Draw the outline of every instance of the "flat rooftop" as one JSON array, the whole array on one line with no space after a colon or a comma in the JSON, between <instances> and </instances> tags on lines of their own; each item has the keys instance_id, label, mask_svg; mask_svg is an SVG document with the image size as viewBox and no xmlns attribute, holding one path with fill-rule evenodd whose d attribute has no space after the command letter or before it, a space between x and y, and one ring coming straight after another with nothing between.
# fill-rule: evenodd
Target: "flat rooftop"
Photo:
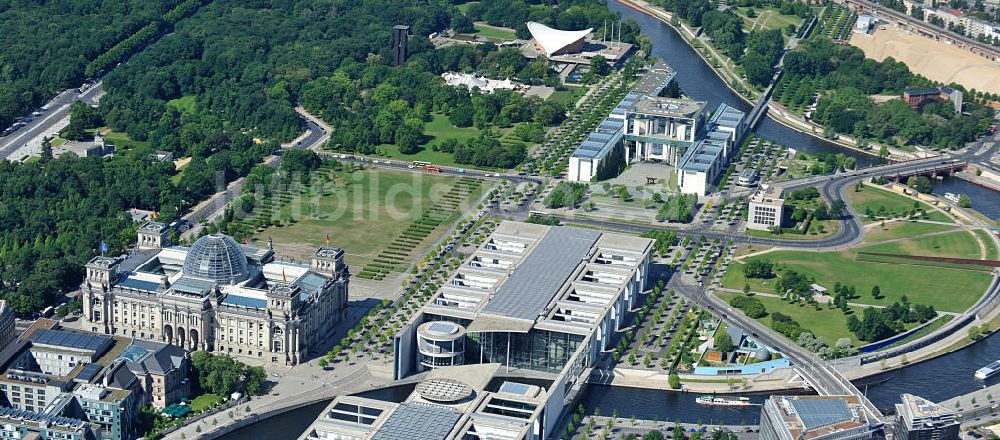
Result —
<instances>
[{"instance_id":1,"label":"flat rooftop","mask_svg":"<svg viewBox=\"0 0 1000 440\"><path fill-rule=\"evenodd\" d=\"M552 297L581 263L588 258L590 250L602 234L597 231L564 227L556 227L548 231L535 248L510 275L483 309L481 313L534 321L541 314Z\"/></svg>"},{"instance_id":2,"label":"flat rooftop","mask_svg":"<svg viewBox=\"0 0 1000 440\"><path fill-rule=\"evenodd\" d=\"M899 413L901 416L905 414L908 418L915 419L954 416L952 411L928 400L911 394L901 394L901 404L896 405L905 411Z\"/></svg>"},{"instance_id":3,"label":"flat rooftop","mask_svg":"<svg viewBox=\"0 0 1000 440\"><path fill-rule=\"evenodd\" d=\"M509 221L504 221L456 271L422 310L427 313L472 321L467 331L503 331L526 332L537 326L557 327L561 330L586 335L607 311L644 261L652 246L652 239L563 226L548 226Z\"/></svg>"},{"instance_id":4,"label":"flat rooftop","mask_svg":"<svg viewBox=\"0 0 1000 440\"><path fill-rule=\"evenodd\" d=\"M706 106L706 102L677 98L668 98L652 96L635 101L629 112L658 116L690 119L696 117Z\"/></svg>"},{"instance_id":5,"label":"flat rooftop","mask_svg":"<svg viewBox=\"0 0 1000 440\"><path fill-rule=\"evenodd\" d=\"M858 399L856 396L775 396L771 398L778 408L779 415L787 428L794 438L803 439L810 439L824 436L836 432L859 427L867 424L867 419Z\"/></svg>"},{"instance_id":6,"label":"flat rooftop","mask_svg":"<svg viewBox=\"0 0 1000 440\"><path fill-rule=\"evenodd\" d=\"M664 90L674 78L675 74L674 70L660 60L658 60L652 67L651 66L633 88L635 92L645 96L656 96Z\"/></svg>"},{"instance_id":7,"label":"flat rooftop","mask_svg":"<svg viewBox=\"0 0 1000 440\"><path fill-rule=\"evenodd\" d=\"M684 171L688 171L707 172L716 162L720 160L725 147L721 142L710 140L701 140L687 150L680 160L678 168Z\"/></svg>"},{"instance_id":8,"label":"flat rooftop","mask_svg":"<svg viewBox=\"0 0 1000 440\"><path fill-rule=\"evenodd\" d=\"M751 197L750 201L760 203L782 202L783 187L771 184L766 184L760 186L757 190Z\"/></svg>"}]
</instances>

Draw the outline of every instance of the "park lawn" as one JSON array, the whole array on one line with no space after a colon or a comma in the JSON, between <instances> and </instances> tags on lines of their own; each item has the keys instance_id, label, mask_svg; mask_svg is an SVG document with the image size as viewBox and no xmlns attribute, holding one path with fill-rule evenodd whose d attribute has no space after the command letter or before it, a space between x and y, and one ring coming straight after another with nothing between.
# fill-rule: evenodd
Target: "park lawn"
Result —
<instances>
[{"instance_id":1,"label":"park lawn","mask_svg":"<svg viewBox=\"0 0 1000 440\"><path fill-rule=\"evenodd\" d=\"M954 232L937 235L918 237L906 240L883 243L860 248L861 252L896 254L973 259L978 259L982 257L980 248L976 239L970 232L962 230Z\"/></svg>"},{"instance_id":2,"label":"park lawn","mask_svg":"<svg viewBox=\"0 0 1000 440\"><path fill-rule=\"evenodd\" d=\"M474 23L475 33L480 36L487 38L501 40L513 40L517 39L516 33L513 29L493 26L483 23L476 22L478 23Z\"/></svg>"},{"instance_id":3,"label":"park lawn","mask_svg":"<svg viewBox=\"0 0 1000 440\"><path fill-rule=\"evenodd\" d=\"M119 150L123 148L130 149L149 149L151 145L149 141L137 141L130 139L127 134L113 131L109 128L103 128L99 130L102 136L111 144L115 145Z\"/></svg>"},{"instance_id":4,"label":"park lawn","mask_svg":"<svg viewBox=\"0 0 1000 440\"><path fill-rule=\"evenodd\" d=\"M469 10L474 4L478 4L480 2L478 1L471 1L469 2L463 3L456 6L459 11L464 14L467 14Z\"/></svg>"},{"instance_id":5,"label":"park lawn","mask_svg":"<svg viewBox=\"0 0 1000 440\"><path fill-rule=\"evenodd\" d=\"M865 215L868 209L876 213L884 206L889 213L901 213L914 209L915 203L927 212L927 220L954 223L951 218L927 204L896 193L869 185L865 185L861 191L847 190L848 200L856 213L863 218L866 223L878 221L868 219Z\"/></svg>"},{"instance_id":6,"label":"park lawn","mask_svg":"<svg viewBox=\"0 0 1000 440\"><path fill-rule=\"evenodd\" d=\"M569 86L561 90L554 91L547 99L547 100L564 104L567 109L572 109L577 101L587 92L588 87L584 86L577 87Z\"/></svg>"},{"instance_id":7,"label":"park lawn","mask_svg":"<svg viewBox=\"0 0 1000 440\"><path fill-rule=\"evenodd\" d=\"M383 144L378 147L382 155L394 159L406 161L424 161L439 165L459 167L467 166L455 162L452 153L437 151L433 151L432 146L439 144L445 140L451 138L463 142L476 137L480 135L480 130L474 126L461 128L451 124L446 114L434 113L431 120L425 124L424 130L425 136L425 141L417 153L409 154L400 153L398 146L391 144Z\"/></svg>"},{"instance_id":8,"label":"park lawn","mask_svg":"<svg viewBox=\"0 0 1000 440\"><path fill-rule=\"evenodd\" d=\"M984 230L975 230L974 232L977 234L986 247L986 252L985 259L990 260L996 260L1000 259L1000 251L997 247L995 243L991 238L989 232Z\"/></svg>"},{"instance_id":9,"label":"park lawn","mask_svg":"<svg viewBox=\"0 0 1000 440\"><path fill-rule=\"evenodd\" d=\"M870 243L939 232L956 229L954 225L945 225L934 223L928 223L913 221L890 221L884 223L884 226L880 225L875 225L866 231L864 239L865 243Z\"/></svg>"},{"instance_id":10,"label":"park lawn","mask_svg":"<svg viewBox=\"0 0 1000 440\"><path fill-rule=\"evenodd\" d=\"M56 137L50 141L53 148L58 147L62 145L67 142L67 139L65 139L61 137Z\"/></svg>"},{"instance_id":11,"label":"park lawn","mask_svg":"<svg viewBox=\"0 0 1000 440\"><path fill-rule=\"evenodd\" d=\"M404 154L400 152L398 146L393 144L381 144L378 148L380 156L403 161L425 161L437 165L465 168L493 169L486 167L478 167L468 164L460 164L455 161L452 153L433 150L432 146L439 144L446 139L454 139L463 142L480 136L480 130L475 127L455 127L444 114L434 113L431 120L425 124L425 139L418 152L411 154ZM500 136L501 144L514 141L522 142L513 135L513 128L498 128L493 131Z\"/></svg>"},{"instance_id":12,"label":"park lawn","mask_svg":"<svg viewBox=\"0 0 1000 440\"><path fill-rule=\"evenodd\" d=\"M839 338L850 338L854 346L863 345L847 328L847 316L838 309L831 309L824 305L820 305L818 311L815 306L802 303L790 303L779 298L757 295L753 297L760 300L769 314L757 319L770 329L772 323L770 315L776 312L786 315L797 321L804 330L812 333L816 336L823 336L832 347ZM727 302L733 297L742 294L729 292L716 292L718 296ZM860 318L863 312L862 308L853 306L848 309L853 310L854 314Z\"/></svg>"},{"instance_id":13,"label":"park lawn","mask_svg":"<svg viewBox=\"0 0 1000 440\"><path fill-rule=\"evenodd\" d=\"M206 393L196 397L191 401L190 406L192 412L197 412L211 407L218 403L223 401L225 397L210 393Z\"/></svg>"},{"instance_id":14,"label":"park lawn","mask_svg":"<svg viewBox=\"0 0 1000 440\"><path fill-rule=\"evenodd\" d=\"M762 8L753 8L757 17L747 17L747 11L752 8L742 7L738 7L735 12L744 20L744 28L748 30L755 29L784 29L790 24L798 27L802 22L801 18L794 15L782 15L777 8L772 7Z\"/></svg>"},{"instance_id":15,"label":"park lawn","mask_svg":"<svg viewBox=\"0 0 1000 440\"><path fill-rule=\"evenodd\" d=\"M185 96L167 101L167 105L172 107L181 112L191 114L195 113L197 109L196 100L196 95L185 95Z\"/></svg>"},{"instance_id":16,"label":"park lawn","mask_svg":"<svg viewBox=\"0 0 1000 440\"><path fill-rule=\"evenodd\" d=\"M290 244L299 247L303 257L309 256L310 249L325 244L325 239L328 234L332 244L345 249L348 264L359 268L370 261L412 223L424 213L452 187L458 178L447 176L383 170L365 170L346 175L338 173L335 189L310 200L299 203L300 195L277 211L278 218L292 217L297 222L279 227L273 226L255 234L258 241L271 237L275 243ZM311 212L301 205L313 205L317 209Z\"/></svg>"},{"instance_id":17,"label":"park lawn","mask_svg":"<svg viewBox=\"0 0 1000 440\"><path fill-rule=\"evenodd\" d=\"M814 279L816 283L831 289L838 282L855 285L859 298L850 301L856 303L889 306L906 294L911 303L932 305L938 310L952 312L962 312L972 305L985 292L992 278L988 273L955 269L897 265L857 261L855 249L834 252L790 251L777 251L748 258L753 259L764 259L794 270ZM776 278L768 280L756 279L747 280L743 273L744 261L735 261L727 270L722 279L722 285L728 288L742 290L748 281L753 291L775 293ZM879 285L883 297L875 300L870 293L874 285ZM861 249L872 251L871 247Z\"/></svg>"},{"instance_id":18,"label":"park lawn","mask_svg":"<svg viewBox=\"0 0 1000 440\"><path fill-rule=\"evenodd\" d=\"M834 220L814 220L810 226L810 231L805 234L800 234L796 232L785 232L781 234L775 234L769 231L747 229L747 235L754 237L794 240L817 240L836 235L840 231L841 225L840 221ZM819 232L819 226L823 226L823 232Z\"/></svg>"}]
</instances>

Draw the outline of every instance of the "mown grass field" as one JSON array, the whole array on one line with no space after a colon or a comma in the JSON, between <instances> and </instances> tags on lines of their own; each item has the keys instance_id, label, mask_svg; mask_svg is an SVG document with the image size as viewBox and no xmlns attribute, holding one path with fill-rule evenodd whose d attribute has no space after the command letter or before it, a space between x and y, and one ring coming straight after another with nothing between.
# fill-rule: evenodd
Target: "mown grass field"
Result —
<instances>
[{"instance_id":1,"label":"mown grass field","mask_svg":"<svg viewBox=\"0 0 1000 440\"><path fill-rule=\"evenodd\" d=\"M447 176L381 170L377 171L366 170L345 174L338 174L331 189L318 196L296 197L276 211L278 218L289 218L296 219L295 223L278 227L272 226L255 235L259 241L270 237L277 243L290 243L305 244L310 248L323 245L328 234L331 239L331 244L342 247L347 254L348 264L362 266L369 262L411 224L425 213L452 188L458 178Z\"/></svg>"},{"instance_id":2,"label":"mown grass field","mask_svg":"<svg viewBox=\"0 0 1000 440\"><path fill-rule=\"evenodd\" d=\"M547 100L564 104L570 110L576 102L585 94L588 88L586 86L576 87L571 86L564 89L554 91L547 99Z\"/></svg>"},{"instance_id":3,"label":"mown grass field","mask_svg":"<svg viewBox=\"0 0 1000 440\"><path fill-rule=\"evenodd\" d=\"M912 244L889 243L836 252L778 251L749 258L769 260L813 278L819 284L831 289L838 282L854 285L860 297L851 302L878 305L889 305L906 295L912 303L929 304L942 311L961 312L973 304L983 293L991 281L991 276L986 273L956 269L895 265L860 261L856 259L858 251L875 252L890 252L904 249L918 255L956 256L967 255L976 243L968 233L960 232L924 240L918 239ZM752 290L768 293L776 293L774 286L776 280L746 279L743 273L744 262L737 261L730 265L722 279L723 286L741 290L748 281ZM879 285L884 298L874 299L870 293L874 285Z\"/></svg>"},{"instance_id":4,"label":"mown grass field","mask_svg":"<svg viewBox=\"0 0 1000 440\"><path fill-rule=\"evenodd\" d=\"M739 7L734 10L744 21L744 27L748 32L752 29L778 29L783 30L790 24L797 27L803 22L800 17L793 15L782 15L778 9L773 7L760 8L758 7ZM756 17L748 17L748 12L750 9L754 10Z\"/></svg>"},{"instance_id":5,"label":"mown grass field","mask_svg":"<svg viewBox=\"0 0 1000 440\"><path fill-rule=\"evenodd\" d=\"M499 40L513 40L517 38L515 31L511 29L492 26L484 23L475 23L474 25L477 35L487 38Z\"/></svg>"},{"instance_id":6,"label":"mown grass field","mask_svg":"<svg viewBox=\"0 0 1000 440\"><path fill-rule=\"evenodd\" d=\"M878 225L874 226L866 232L865 239L866 242L875 242L940 232L957 229L955 226L911 221L894 221L892 222L887 222L883 225Z\"/></svg>"},{"instance_id":7,"label":"mown grass field","mask_svg":"<svg viewBox=\"0 0 1000 440\"><path fill-rule=\"evenodd\" d=\"M167 101L167 105L172 107L183 113L193 114L197 111L196 99L196 95L188 95L178 98Z\"/></svg>"},{"instance_id":8,"label":"mown grass field","mask_svg":"<svg viewBox=\"0 0 1000 440\"><path fill-rule=\"evenodd\" d=\"M860 345L855 337L848 329L846 324L847 320L843 313L838 309L830 309L825 305L821 305L818 311L815 306L802 303L793 304L778 298L762 296L758 295L754 297L762 302L769 315L758 319L770 328L772 322L770 315L777 312L784 314L799 322L802 327L815 335L824 337L831 346L840 338L850 338L855 345ZM727 302L733 297L742 294L727 292L721 292L716 294ZM860 318L863 311L861 307L848 307ZM831 314L837 315L834 320Z\"/></svg>"},{"instance_id":9,"label":"mown grass field","mask_svg":"<svg viewBox=\"0 0 1000 440\"><path fill-rule=\"evenodd\" d=\"M877 221L868 219L865 214L869 209L877 214L883 206L888 213L900 213L912 210L916 206L923 208L928 214L927 220L952 223L952 219L924 202L917 201L896 193L869 185L865 185L861 191L847 190L848 201L857 214L861 216L867 224Z\"/></svg>"}]
</instances>

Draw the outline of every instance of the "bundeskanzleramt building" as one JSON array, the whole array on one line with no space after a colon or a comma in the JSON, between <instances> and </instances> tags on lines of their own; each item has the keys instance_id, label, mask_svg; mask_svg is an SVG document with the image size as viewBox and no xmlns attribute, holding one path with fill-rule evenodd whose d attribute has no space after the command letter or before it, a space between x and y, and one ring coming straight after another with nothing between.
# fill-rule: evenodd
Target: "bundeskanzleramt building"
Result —
<instances>
[{"instance_id":1,"label":"bundeskanzleramt building","mask_svg":"<svg viewBox=\"0 0 1000 440\"><path fill-rule=\"evenodd\" d=\"M602 123L584 139L568 160L567 181L588 182L614 177L628 164L651 161L675 168L664 168L664 174L676 171L681 192L701 196L707 195L712 185L721 175L740 144L746 131L745 113L723 103L709 117L706 112L706 103L685 98L667 98L658 96L674 78L674 72L664 65L657 65L649 71L610 113Z\"/></svg>"},{"instance_id":2,"label":"bundeskanzleramt building","mask_svg":"<svg viewBox=\"0 0 1000 440\"><path fill-rule=\"evenodd\" d=\"M274 261L273 249L238 244L227 235L213 234L199 238L191 247L171 246L163 234L162 225L153 223L139 228L139 251L117 257L95 257L86 266L86 277L81 287L84 309L84 328L96 332L171 344L190 350L204 350L223 353L252 362L279 365L295 365L307 359L307 355L332 333L336 323L344 319L347 303L349 272L341 249L326 247L317 248L310 265Z\"/></svg>"},{"instance_id":3,"label":"bundeskanzleramt building","mask_svg":"<svg viewBox=\"0 0 1000 440\"><path fill-rule=\"evenodd\" d=\"M757 230L768 230L775 227L781 228L782 224L784 201L782 197L783 188L772 185L761 185L755 193L750 197L748 209L747 228Z\"/></svg>"},{"instance_id":4,"label":"bundeskanzleramt building","mask_svg":"<svg viewBox=\"0 0 1000 440\"><path fill-rule=\"evenodd\" d=\"M759 440L796 440L800 439L821 440L880 440L885 438L884 425L879 421L869 420L866 412L857 396L773 396L763 403L760 419Z\"/></svg>"}]
</instances>

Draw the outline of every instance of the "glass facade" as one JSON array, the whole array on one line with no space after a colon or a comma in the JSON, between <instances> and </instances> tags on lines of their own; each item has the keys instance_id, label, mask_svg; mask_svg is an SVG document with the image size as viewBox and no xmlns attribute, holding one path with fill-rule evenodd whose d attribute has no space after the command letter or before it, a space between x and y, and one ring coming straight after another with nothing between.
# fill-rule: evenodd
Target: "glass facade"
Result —
<instances>
[{"instance_id":1,"label":"glass facade","mask_svg":"<svg viewBox=\"0 0 1000 440\"><path fill-rule=\"evenodd\" d=\"M560 372L579 347L585 337L577 335L534 329L527 333L490 332L474 335L482 349L482 363L497 363L514 368L520 368L537 371L552 372Z\"/></svg>"}]
</instances>

